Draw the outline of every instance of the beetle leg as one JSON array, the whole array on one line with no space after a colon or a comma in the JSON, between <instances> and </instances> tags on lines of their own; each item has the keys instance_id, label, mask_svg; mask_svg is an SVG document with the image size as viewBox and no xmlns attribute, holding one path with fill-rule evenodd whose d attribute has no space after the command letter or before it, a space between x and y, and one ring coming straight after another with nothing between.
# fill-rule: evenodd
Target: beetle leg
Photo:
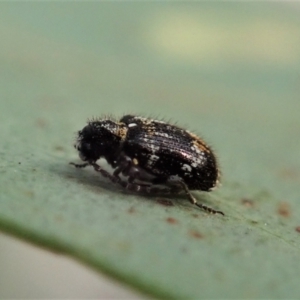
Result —
<instances>
[{"instance_id":1,"label":"beetle leg","mask_svg":"<svg viewBox=\"0 0 300 300\"><path fill-rule=\"evenodd\" d=\"M119 177L119 174L122 173L127 173L130 168L131 168L132 164L133 164L131 159L128 157L124 155L122 155L121 159L117 161L117 167L113 173L114 176Z\"/></svg>"},{"instance_id":2,"label":"beetle leg","mask_svg":"<svg viewBox=\"0 0 300 300\"><path fill-rule=\"evenodd\" d=\"M146 188L148 188L148 185L143 185L132 183L126 181L121 179L118 175L118 172L115 176L115 172L112 174L111 174L107 171L101 168L98 164L94 163L91 165L93 166L95 171L99 172L104 177L109 179L114 183L121 185L122 187L131 191L137 191L137 192L141 191L141 192L145 191Z\"/></svg>"},{"instance_id":3,"label":"beetle leg","mask_svg":"<svg viewBox=\"0 0 300 300\"><path fill-rule=\"evenodd\" d=\"M156 180L155 184L151 185L146 184L134 183L134 179L138 179L139 170L131 168L131 163L127 161L126 165L122 164L111 174L107 171L103 169L96 163L90 163L78 164L71 162L70 164L75 166L77 168L83 168L89 165L92 165L95 171L100 172L103 177L107 178L113 182L120 185L127 190L136 192L152 194L170 194L178 192L184 190L188 198L191 203L208 212L214 214L218 213L224 215L223 211L218 211L211 208L203 204L197 202L197 201L193 196L184 182L178 179L176 180L169 179L165 184L170 185L161 188L156 186L160 180ZM122 180L118 175L125 170L130 170L129 175L128 181ZM163 178L161 183L165 183L164 182Z\"/></svg>"},{"instance_id":4,"label":"beetle leg","mask_svg":"<svg viewBox=\"0 0 300 300\"><path fill-rule=\"evenodd\" d=\"M122 185L120 182L123 181L118 177L120 176L115 176L111 174L107 171L101 168L98 164L94 163L90 165L92 165L94 169L94 170L100 173L101 173L102 176L109 179L114 183L120 183Z\"/></svg>"},{"instance_id":5,"label":"beetle leg","mask_svg":"<svg viewBox=\"0 0 300 300\"><path fill-rule=\"evenodd\" d=\"M224 216L225 214L221 211L214 210L214 209L207 206L201 203L198 203L194 196L192 195L187 186L182 180L178 179L174 180L175 179L171 179L166 183L173 185L173 184L178 185L180 185L185 192L190 202L200 208L209 213L216 214L220 214Z\"/></svg>"},{"instance_id":6,"label":"beetle leg","mask_svg":"<svg viewBox=\"0 0 300 300\"><path fill-rule=\"evenodd\" d=\"M176 188L169 186L171 187L161 187L161 188L151 184L151 183L148 184L134 183L135 177L133 176L129 177L128 181L123 180L117 175L114 174L116 173L111 174L107 171L101 168L98 164L94 163L90 165L92 165L95 171L100 172L103 177L107 178L113 182L113 183L117 184L130 191L142 193L153 194L168 194L173 193L178 190L178 185Z\"/></svg>"}]
</instances>

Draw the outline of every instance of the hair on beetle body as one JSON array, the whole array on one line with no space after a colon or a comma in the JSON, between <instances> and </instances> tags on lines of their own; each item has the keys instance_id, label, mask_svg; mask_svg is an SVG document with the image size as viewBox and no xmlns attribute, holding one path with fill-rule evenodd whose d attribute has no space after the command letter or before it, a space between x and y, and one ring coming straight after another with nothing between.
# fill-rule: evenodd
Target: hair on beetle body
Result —
<instances>
[{"instance_id":1,"label":"hair on beetle body","mask_svg":"<svg viewBox=\"0 0 300 300\"><path fill-rule=\"evenodd\" d=\"M218 213L224 215L224 213L213 209L198 202L189 190L211 191L218 185L220 174L216 157L210 147L198 136L176 125L161 121L128 114L123 116L120 120L113 119L111 116L99 119L92 118L85 127L79 131L74 147L78 150L80 159L85 162L81 164L70 163L79 169L91 165L95 171L99 172L105 177L131 191L154 194L159 193L177 193L183 190L191 203L210 213ZM95 162L102 157L114 168L112 175ZM121 179L120 174L125 176L126 180Z\"/></svg>"}]
</instances>

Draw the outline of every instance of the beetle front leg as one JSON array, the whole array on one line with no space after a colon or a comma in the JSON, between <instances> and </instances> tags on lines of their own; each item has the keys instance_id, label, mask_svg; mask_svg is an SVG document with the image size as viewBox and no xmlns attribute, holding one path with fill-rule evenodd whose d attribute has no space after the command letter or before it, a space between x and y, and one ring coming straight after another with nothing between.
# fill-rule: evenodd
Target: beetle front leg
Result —
<instances>
[{"instance_id":1,"label":"beetle front leg","mask_svg":"<svg viewBox=\"0 0 300 300\"><path fill-rule=\"evenodd\" d=\"M102 176L109 179L114 183L117 183L123 186L123 184L121 178L119 176L112 174L111 174L107 171L101 168L98 164L94 163L90 164L92 165L95 171L101 173Z\"/></svg>"}]
</instances>

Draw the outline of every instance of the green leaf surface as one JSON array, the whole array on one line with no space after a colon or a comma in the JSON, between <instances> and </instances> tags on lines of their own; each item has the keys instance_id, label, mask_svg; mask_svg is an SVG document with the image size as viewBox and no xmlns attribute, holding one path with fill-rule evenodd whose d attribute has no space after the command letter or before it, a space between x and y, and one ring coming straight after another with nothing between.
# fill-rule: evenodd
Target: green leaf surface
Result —
<instances>
[{"instance_id":1,"label":"green leaf surface","mask_svg":"<svg viewBox=\"0 0 300 300\"><path fill-rule=\"evenodd\" d=\"M250 3L146 3L48 2L6 3L0 3L0 112L1 124L0 173L0 228L27 240L67 254L148 294L162 298L297 298L300 293L299 277L300 267L300 157L300 103L299 99L300 33L299 5ZM222 187L211 193L194 193L199 201L225 212L226 216L209 215L194 207L182 195L145 197L124 192L89 169L78 170L69 165L70 161L79 161L72 145L76 131L84 126L87 118L109 114L119 116L129 112L171 119L204 136L218 154L222 173ZM109 168L104 160L101 165Z\"/></svg>"}]
</instances>

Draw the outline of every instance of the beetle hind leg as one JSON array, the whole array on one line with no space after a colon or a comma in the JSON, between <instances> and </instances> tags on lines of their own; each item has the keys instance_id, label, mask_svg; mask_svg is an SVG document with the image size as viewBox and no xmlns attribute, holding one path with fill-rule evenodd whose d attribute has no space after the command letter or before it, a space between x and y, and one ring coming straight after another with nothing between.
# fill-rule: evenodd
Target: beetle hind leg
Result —
<instances>
[{"instance_id":1,"label":"beetle hind leg","mask_svg":"<svg viewBox=\"0 0 300 300\"><path fill-rule=\"evenodd\" d=\"M216 210L205 205L201 203L198 203L194 196L191 193L187 186L183 181L179 179L177 180L172 180L172 179L168 181L169 184L173 184L180 185L182 190L184 191L188 198L190 202L203 210L209 213L214 214L220 214L224 216L225 214L221 211Z\"/></svg>"}]
</instances>

